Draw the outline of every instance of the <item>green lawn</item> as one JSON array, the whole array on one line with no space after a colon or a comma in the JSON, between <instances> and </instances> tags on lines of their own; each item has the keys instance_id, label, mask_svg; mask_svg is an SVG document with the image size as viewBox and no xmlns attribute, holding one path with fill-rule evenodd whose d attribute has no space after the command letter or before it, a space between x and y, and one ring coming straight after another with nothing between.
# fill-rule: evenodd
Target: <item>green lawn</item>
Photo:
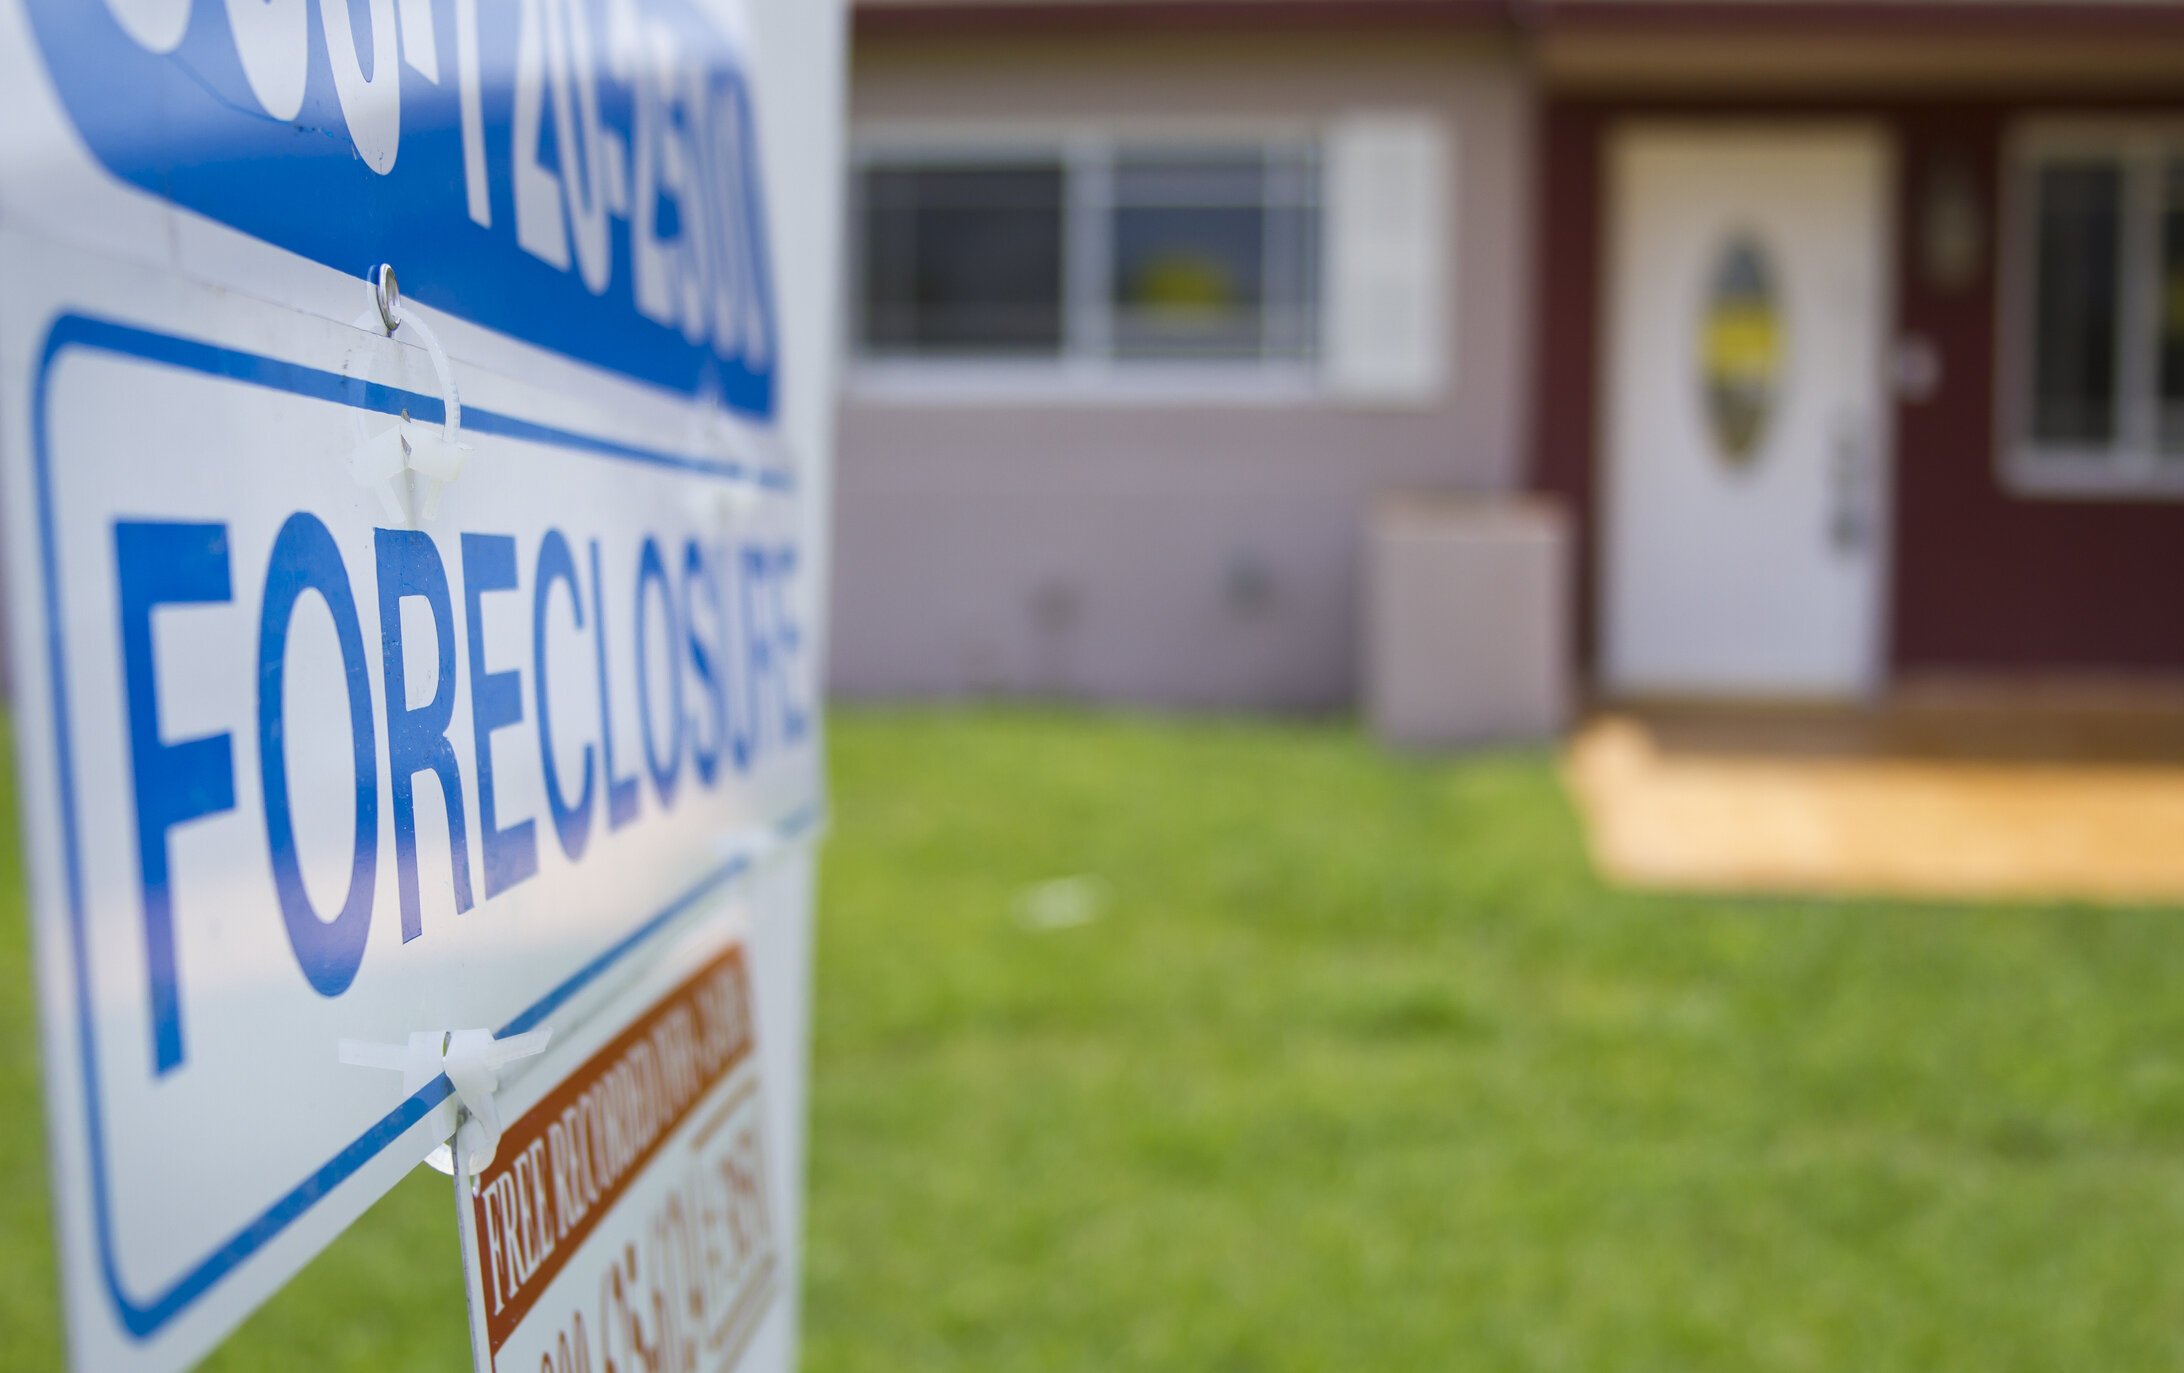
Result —
<instances>
[{"instance_id":1,"label":"green lawn","mask_svg":"<svg viewBox=\"0 0 2184 1373\"><path fill-rule=\"evenodd\" d=\"M1944 908L1635 897L1597 886L1547 760L1529 755L1439 765L1388 761L1347 728L1140 721L1059 713L842 713L832 723L834 828L822 895L805 1349L814 1373L1028 1370L2099 1370L2184 1367L2184 912ZM444 1179L420 1174L253 1321L215 1367L273 1369L457 1369L463 1356ZM0 948L7 1036L0 1162L15 1177L0 1260L1 1361L44 1367L55 1347L20 916ZM1093 901L1028 900L1032 885L1075 874Z\"/></svg>"}]
</instances>

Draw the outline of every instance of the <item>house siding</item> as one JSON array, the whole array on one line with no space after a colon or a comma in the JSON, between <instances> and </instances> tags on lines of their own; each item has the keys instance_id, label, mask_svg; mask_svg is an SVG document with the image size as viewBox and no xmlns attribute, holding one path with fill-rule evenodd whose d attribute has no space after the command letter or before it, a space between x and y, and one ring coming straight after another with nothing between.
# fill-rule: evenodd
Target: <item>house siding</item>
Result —
<instances>
[{"instance_id":1,"label":"house siding","mask_svg":"<svg viewBox=\"0 0 2184 1373\"><path fill-rule=\"evenodd\" d=\"M2184 501L2034 498L2009 491L2000 469L1996 356L1999 250L1987 253L1986 271L1972 289L1944 294L1922 284L1915 270L1902 273L1901 329L1933 340L1943 359L1943 381L1931 401L1898 407L1893 657L1899 670L1908 673L2184 673ZM2045 112L2080 113L2105 106L2093 103L1912 108L1897 117L1905 152L1898 165L1914 179L1939 155L1967 157L1976 168L1989 225L1996 225L2007 134L2015 120ZM1908 179L1902 190L1907 205L1916 205L1917 183ZM1907 264L1917 245L1906 238L1898 250ZM2159 112L2169 118L2184 117L2181 102Z\"/></svg>"},{"instance_id":2,"label":"house siding","mask_svg":"<svg viewBox=\"0 0 2184 1373\"><path fill-rule=\"evenodd\" d=\"M1401 37L1232 37L1187 43L962 40L865 43L857 57L853 119L858 126L933 123L1005 129L1018 121L1318 121L1360 108L1434 111L1450 133L1455 254L1447 301L1448 383L1432 404L1392 409L1311 397L1135 403L1119 396L908 400L851 386L841 412L831 685L841 696L873 698L995 693L1191 707L1338 709L1355 699L1362 539L1374 499L1393 489L1499 493L1522 485L1527 434L1531 115L1527 76L1508 44L1439 34Z\"/></svg>"}]
</instances>

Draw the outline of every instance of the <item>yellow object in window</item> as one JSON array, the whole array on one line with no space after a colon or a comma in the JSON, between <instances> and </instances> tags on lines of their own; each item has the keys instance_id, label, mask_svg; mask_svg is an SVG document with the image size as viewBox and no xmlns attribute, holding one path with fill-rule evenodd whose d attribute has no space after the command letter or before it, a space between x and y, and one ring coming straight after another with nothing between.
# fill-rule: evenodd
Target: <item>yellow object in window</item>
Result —
<instances>
[{"instance_id":1,"label":"yellow object in window","mask_svg":"<svg viewBox=\"0 0 2184 1373\"><path fill-rule=\"evenodd\" d=\"M1757 241L1740 235L1725 247L1715 269L1702 320L1699 358L1708 420L1723 459L1734 466L1746 466L1755 460L1773 407L1784 362L1785 338L1772 270Z\"/></svg>"},{"instance_id":2,"label":"yellow object in window","mask_svg":"<svg viewBox=\"0 0 2184 1373\"><path fill-rule=\"evenodd\" d=\"M1177 253L1155 257L1144 264L1131 279L1125 302L1129 307L1167 315L1222 315L1235 308L1237 296L1230 273L1220 260L1206 255Z\"/></svg>"}]
</instances>

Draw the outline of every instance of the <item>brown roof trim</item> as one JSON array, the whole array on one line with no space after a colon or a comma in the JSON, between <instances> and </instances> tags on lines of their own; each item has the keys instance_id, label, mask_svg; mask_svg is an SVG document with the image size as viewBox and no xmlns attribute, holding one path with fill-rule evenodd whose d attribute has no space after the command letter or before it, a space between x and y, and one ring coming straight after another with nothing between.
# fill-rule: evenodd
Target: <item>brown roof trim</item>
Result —
<instances>
[{"instance_id":1,"label":"brown roof trim","mask_svg":"<svg viewBox=\"0 0 2184 1373\"><path fill-rule=\"evenodd\" d=\"M1247 27L1258 29L1510 28L1534 32L1587 33L1707 32L1744 34L2013 35L2109 36L2184 33L2184 4L2142 0L891 0L881 4L865 1L853 9L857 36L1182 31Z\"/></svg>"},{"instance_id":2,"label":"brown roof trim","mask_svg":"<svg viewBox=\"0 0 2184 1373\"><path fill-rule=\"evenodd\" d=\"M1256 29L1371 29L1435 27L1505 27L1522 0L1017 0L1013 3L972 0L898 0L883 4L858 3L854 11L854 33L859 37L891 35L1180 31L1248 27Z\"/></svg>"},{"instance_id":3,"label":"brown roof trim","mask_svg":"<svg viewBox=\"0 0 2184 1373\"><path fill-rule=\"evenodd\" d=\"M1748 34L2009 35L2065 35L2090 37L2184 32L2184 4L2144 0L1745 0L1516 0L1529 27L1557 32L1624 33L1670 31Z\"/></svg>"}]
</instances>

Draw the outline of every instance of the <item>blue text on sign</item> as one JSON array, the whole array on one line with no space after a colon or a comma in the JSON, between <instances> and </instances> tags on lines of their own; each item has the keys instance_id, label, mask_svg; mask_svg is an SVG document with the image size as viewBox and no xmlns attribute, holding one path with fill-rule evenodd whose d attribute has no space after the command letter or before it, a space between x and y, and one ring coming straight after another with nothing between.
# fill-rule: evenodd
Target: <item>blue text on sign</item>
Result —
<instances>
[{"instance_id":1,"label":"blue text on sign","mask_svg":"<svg viewBox=\"0 0 2184 1373\"><path fill-rule=\"evenodd\" d=\"M329 528L313 513L298 510L283 522L264 568L250 570L257 609L254 741L274 895L298 969L321 996L341 996L357 975L376 908L381 832L391 831L403 942L425 934L417 846L417 787L437 786L443 803L454 914L536 877L542 842L556 843L570 863L582 861L596 832L618 830L675 805L683 787L715 788L726 774L748 774L769 751L803 744L811 725L795 677L804 639L790 606L798 559L790 544L642 537L633 547L550 529L527 547L505 533L462 532L450 558L428 532L375 529L371 564L353 574ZM174 828L235 808L237 751L232 733L169 741L161 728L153 617L164 608L234 606L238 579L225 523L122 520L112 526L155 1071L172 1072L186 1060L184 991L175 958L168 844ZM346 687L355 798L349 884L338 910L320 910L305 887L289 794L284 691L294 614L311 597L331 615ZM599 711L596 732L571 756L557 756L549 653L571 651L562 628L589 638ZM497 804L495 740L500 734L533 751L545 783L546 815L511 816ZM529 655L505 664L489 659L484 622L491 614L524 618ZM624 691L635 701L639 749L617 751L614 700ZM619 660L610 620L627 615L634 654ZM430 634L406 631L403 602L422 603ZM459 708L472 726L467 757L449 737ZM375 601L379 635L366 642L360 599ZM412 676L433 681L431 697L413 706ZM467 825L473 787L479 830ZM610 596L608 587L634 586L634 596ZM631 575L609 575L617 559Z\"/></svg>"},{"instance_id":2,"label":"blue text on sign","mask_svg":"<svg viewBox=\"0 0 2184 1373\"><path fill-rule=\"evenodd\" d=\"M742 54L685 0L29 0L28 9L63 103L95 155L113 174L165 200L333 268L362 275L383 260L396 265L404 292L422 303L541 347L766 421L775 414L776 330L752 101Z\"/></svg>"}]
</instances>

